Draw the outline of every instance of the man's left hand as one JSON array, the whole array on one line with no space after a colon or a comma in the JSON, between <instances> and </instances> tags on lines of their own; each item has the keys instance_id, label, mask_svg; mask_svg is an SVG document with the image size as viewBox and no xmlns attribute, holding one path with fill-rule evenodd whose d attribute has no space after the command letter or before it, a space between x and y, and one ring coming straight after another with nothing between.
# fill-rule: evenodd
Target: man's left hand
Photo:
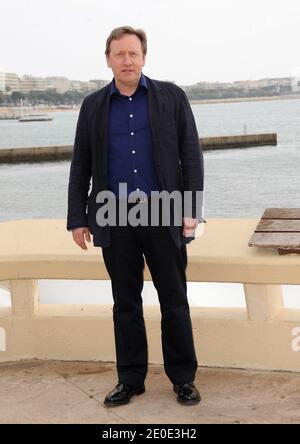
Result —
<instances>
[{"instance_id":1,"label":"man's left hand","mask_svg":"<svg viewBox=\"0 0 300 444\"><path fill-rule=\"evenodd\" d=\"M184 217L183 220L183 230L182 232L183 236L188 237L194 236L196 228L197 228L198 224L198 219L196 219L189 217Z\"/></svg>"}]
</instances>

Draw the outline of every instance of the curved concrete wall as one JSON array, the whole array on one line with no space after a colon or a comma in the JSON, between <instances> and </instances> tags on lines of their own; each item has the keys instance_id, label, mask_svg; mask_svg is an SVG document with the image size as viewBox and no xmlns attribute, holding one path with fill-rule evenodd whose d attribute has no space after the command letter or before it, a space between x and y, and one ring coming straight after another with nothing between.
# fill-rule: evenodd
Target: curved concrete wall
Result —
<instances>
[{"instance_id":1,"label":"curved concrete wall","mask_svg":"<svg viewBox=\"0 0 300 444\"><path fill-rule=\"evenodd\" d=\"M300 284L300 255L281 256L275 251L248 247L248 241L257 224L258 219L207 219L204 234L188 246L189 265L187 271L188 280L202 282L239 282L244 284L246 309L190 307L196 351L200 365L228 367L300 371L300 310L284 309L282 299L281 284ZM29 358L70 360L92 360L115 361L112 313L112 305L43 305L39 303L38 288L38 279L108 279L101 253L101 249L89 246L87 251L80 250L73 242L71 233L66 231L64 219L48 220L29 220L0 223L0 279L5 287L9 286L12 300L12 308L2 307L0 311L0 326L5 332L6 341L5 350L0 352L0 361L5 361ZM149 344L149 363L162 363L160 320L160 307L144 307L144 312ZM145 279L151 279L148 269L145 269Z\"/></svg>"}]
</instances>

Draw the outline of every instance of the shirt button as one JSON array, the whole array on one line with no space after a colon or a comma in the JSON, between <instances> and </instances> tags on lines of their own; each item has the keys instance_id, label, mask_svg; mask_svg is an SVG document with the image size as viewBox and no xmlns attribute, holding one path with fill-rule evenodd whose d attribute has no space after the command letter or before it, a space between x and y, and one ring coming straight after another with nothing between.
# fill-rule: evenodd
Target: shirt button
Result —
<instances>
[{"instance_id":1,"label":"shirt button","mask_svg":"<svg viewBox=\"0 0 300 444\"><path fill-rule=\"evenodd\" d=\"M132 137L134 134L134 132L131 132Z\"/></svg>"},{"instance_id":2,"label":"shirt button","mask_svg":"<svg viewBox=\"0 0 300 444\"><path fill-rule=\"evenodd\" d=\"M140 191L139 187L138 189L137 187L136 191Z\"/></svg>"},{"instance_id":3,"label":"shirt button","mask_svg":"<svg viewBox=\"0 0 300 444\"><path fill-rule=\"evenodd\" d=\"M135 150L132 150L132 153L135 154Z\"/></svg>"},{"instance_id":4,"label":"shirt button","mask_svg":"<svg viewBox=\"0 0 300 444\"><path fill-rule=\"evenodd\" d=\"M132 97L129 97L129 101L132 101Z\"/></svg>"},{"instance_id":5,"label":"shirt button","mask_svg":"<svg viewBox=\"0 0 300 444\"><path fill-rule=\"evenodd\" d=\"M134 169L134 173L137 173L137 171L138 170Z\"/></svg>"},{"instance_id":6,"label":"shirt button","mask_svg":"<svg viewBox=\"0 0 300 444\"><path fill-rule=\"evenodd\" d=\"M133 116L133 114L130 114L131 119Z\"/></svg>"}]
</instances>

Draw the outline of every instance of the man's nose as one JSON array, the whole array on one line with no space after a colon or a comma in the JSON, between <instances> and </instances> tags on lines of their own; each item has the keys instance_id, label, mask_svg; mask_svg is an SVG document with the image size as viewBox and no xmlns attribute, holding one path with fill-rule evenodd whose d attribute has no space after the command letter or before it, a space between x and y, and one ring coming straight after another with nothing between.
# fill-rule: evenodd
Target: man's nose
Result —
<instances>
[{"instance_id":1,"label":"man's nose","mask_svg":"<svg viewBox=\"0 0 300 444\"><path fill-rule=\"evenodd\" d=\"M129 54L124 54L123 63L126 65L131 65L132 61L131 62L131 58Z\"/></svg>"}]
</instances>

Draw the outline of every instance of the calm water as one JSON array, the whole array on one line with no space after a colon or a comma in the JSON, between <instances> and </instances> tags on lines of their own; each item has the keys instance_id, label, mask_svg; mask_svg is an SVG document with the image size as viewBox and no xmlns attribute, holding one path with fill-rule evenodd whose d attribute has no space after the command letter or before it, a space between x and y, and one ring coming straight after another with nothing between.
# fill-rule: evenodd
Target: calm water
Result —
<instances>
[{"instance_id":1,"label":"calm water","mask_svg":"<svg viewBox=\"0 0 300 444\"><path fill-rule=\"evenodd\" d=\"M300 100L283 100L279 101L247 102L194 105L193 109L200 137L209 136L241 134L246 124L248 133L278 132L278 146L241 149L218 150L204 153L205 169L205 217L259 217L265 207L280 206L300 207ZM27 218L54 218L66 216L67 189L70 161L34 163L26 163L11 165L0 165L0 221ZM20 123L16 121L0 121L0 147L41 146L60 144L72 144L75 130L78 112L71 112L50 113L54 120L50 122L42 122Z\"/></svg>"}]
</instances>

